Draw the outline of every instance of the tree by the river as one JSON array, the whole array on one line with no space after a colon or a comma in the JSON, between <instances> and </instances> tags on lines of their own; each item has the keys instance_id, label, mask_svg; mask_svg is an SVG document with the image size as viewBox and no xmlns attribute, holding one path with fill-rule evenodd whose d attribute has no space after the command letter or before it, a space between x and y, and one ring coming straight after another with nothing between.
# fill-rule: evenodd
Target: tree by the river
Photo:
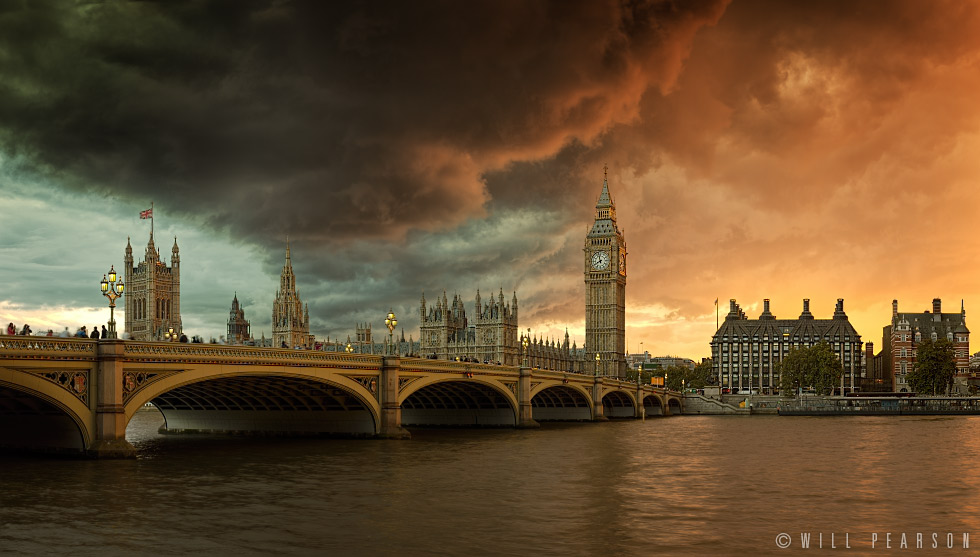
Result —
<instances>
[{"instance_id":1,"label":"tree by the river","mask_svg":"<svg viewBox=\"0 0 980 557\"><path fill-rule=\"evenodd\" d=\"M844 372L842 363L837 356L833 353L829 344L824 341L810 347L797 348L791 349L787 355L776 367L780 375L780 391L784 394L790 394L795 393L797 388L806 388L811 387L819 394L830 394L839 383Z\"/></svg>"},{"instance_id":2,"label":"tree by the river","mask_svg":"<svg viewBox=\"0 0 980 557\"><path fill-rule=\"evenodd\" d=\"M914 393L929 395L943 395L948 393L952 386L956 370L954 358L954 350L953 343L944 338L936 340L925 339L916 346L916 360L911 371L907 377L907 382Z\"/></svg>"}]
</instances>

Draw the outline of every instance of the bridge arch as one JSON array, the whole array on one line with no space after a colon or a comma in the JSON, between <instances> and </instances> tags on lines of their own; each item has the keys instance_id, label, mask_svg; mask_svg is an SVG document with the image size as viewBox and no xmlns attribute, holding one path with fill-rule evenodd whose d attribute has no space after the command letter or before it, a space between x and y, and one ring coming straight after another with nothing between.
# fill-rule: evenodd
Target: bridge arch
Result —
<instances>
[{"instance_id":1,"label":"bridge arch","mask_svg":"<svg viewBox=\"0 0 980 557\"><path fill-rule=\"evenodd\" d=\"M531 391L532 418L536 421L589 421L593 419L593 405L590 393L578 385L555 383L539 385Z\"/></svg>"},{"instance_id":2,"label":"bridge arch","mask_svg":"<svg viewBox=\"0 0 980 557\"><path fill-rule=\"evenodd\" d=\"M145 403L152 402L164 416L167 432L265 432L290 435L330 435L373 436L379 432L380 407L374 395L363 385L347 377L314 369L296 371L280 368L275 370L239 369L217 374L203 370L192 370L160 379L134 394L126 404L126 417L129 421Z\"/></svg>"},{"instance_id":3,"label":"bridge arch","mask_svg":"<svg viewBox=\"0 0 980 557\"><path fill-rule=\"evenodd\" d=\"M502 427L517 425L518 402L514 393L500 382L490 379L435 376L420 378L408 383L398 397L401 408L401 426L479 426Z\"/></svg>"},{"instance_id":4,"label":"bridge arch","mask_svg":"<svg viewBox=\"0 0 980 557\"><path fill-rule=\"evenodd\" d=\"M671 415L678 415L682 413L682 406L680 400L676 397L671 396L667 398L667 407Z\"/></svg>"},{"instance_id":5,"label":"bridge arch","mask_svg":"<svg viewBox=\"0 0 980 557\"><path fill-rule=\"evenodd\" d=\"M664 403L662 397L656 394L649 394L643 397L642 403L644 408L645 416L661 416L665 415L664 408Z\"/></svg>"},{"instance_id":6,"label":"bridge arch","mask_svg":"<svg viewBox=\"0 0 980 557\"><path fill-rule=\"evenodd\" d=\"M91 412L84 402L56 383L34 375L0 367L0 447L84 454L94 437L94 423L90 418Z\"/></svg>"},{"instance_id":7,"label":"bridge arch","mask_svg":"<svg viewBox=\"0 0 980 557\"><path fill-rule=\"evenodd\" d=\"M617 389L613 389L605 393L602 399L603 411L603 415L608 418L632 418L637 416L635 400L633 394L627 391Z\"/></svg>"}]
</instances>

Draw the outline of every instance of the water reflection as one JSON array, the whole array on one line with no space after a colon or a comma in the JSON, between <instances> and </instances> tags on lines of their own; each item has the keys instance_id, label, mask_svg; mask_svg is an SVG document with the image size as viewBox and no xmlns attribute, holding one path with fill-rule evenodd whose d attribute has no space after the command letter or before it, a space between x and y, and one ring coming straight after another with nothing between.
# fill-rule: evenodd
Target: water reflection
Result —
<instances>
[{"instance_id":1,"label":"water reflection","mask_svg":"<svg viewBox=\"0 0 980 557\"><path fill-rule=\"evenodd\" d=\"M598 424L549 424L539 430L416 430L410 442L159 435L160 414L142 413L133 420L127 436L141 453L136 461L90 461L0 456L0 548L18 554L190 553L283 553L512 555L777 554L773 539L779 532L851 532L851 554L870 553L870 532L968 531L977 525L980 475L973 466L980 454L980 419L972 417L728 417L690 416Z\"/></svg>"}]
</instances>

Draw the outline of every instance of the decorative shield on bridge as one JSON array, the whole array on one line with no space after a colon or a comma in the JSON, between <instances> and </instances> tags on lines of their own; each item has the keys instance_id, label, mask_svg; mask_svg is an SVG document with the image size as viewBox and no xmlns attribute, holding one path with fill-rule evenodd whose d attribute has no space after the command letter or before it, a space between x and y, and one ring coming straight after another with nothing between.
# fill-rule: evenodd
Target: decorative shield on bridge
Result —
<instances>
[{"instance_id":1,"label":"decorative shield on bridge","mask_svg":"<svg viewBox=\"0 0 980 557\"><path fill-rule=\"evenodd\" d=\"M136 383L135 377L131 374L126 374L124 378L124 388L126 392L131 392L135 389Z\"/></svg>"},{"instance_id":2,"label":"decorative shield on bridge","mask_svg":"<svg viewBox=\"0 0 980 557\"><path fill-rule=\"evenodd\" d=\"M84 393L86 384L86 379L85 375L81 374L74 374L73 381L72 385L75 392L79 394Z\"/></svg>"}]
</instances>

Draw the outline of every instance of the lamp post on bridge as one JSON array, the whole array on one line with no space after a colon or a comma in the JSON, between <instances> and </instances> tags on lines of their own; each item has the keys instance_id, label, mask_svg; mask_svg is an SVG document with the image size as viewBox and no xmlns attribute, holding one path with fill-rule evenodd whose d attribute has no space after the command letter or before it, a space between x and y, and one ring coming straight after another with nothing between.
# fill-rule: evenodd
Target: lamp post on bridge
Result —
<instances>
[{"instance_id":1,"label":"lamp post on bridge","mask_svg":"<svg viewBox=\"0 0 980 557\"><path fill-rule=\"evenodd\" d=\"M389 331L389 354L394 354L393 343L393 331L397 324L397 320L395 315L391 309L390 309L386 317L384 322Z\"/></svg>"},{"instance_id":2,"label":"lamp post on bridge","mask_svg":"<svg viewBox=\"0 0 980 557\"><path fill-rule=\"evenodd\" d=\"M594 376L597 377L599 376L600 363L601 357L599 352L596 352L595 357L595 363L596 361Z\"/></svg>"},{"instance_id":3,"label":"lamp post on bridge","mask_svg":"<svg viewBox=\"0 0 980 557\"><path fill-rule=\"evenodd\" d=\"M527 335L522 335L521 344L523 352L523 367L528 368L529 366L528 353L529 339Z\"/></svg>"},{"instance_id":4,"label":"lamp post on bridge","mask_svg":"<svg viewBox=\"0 0 980 557\"><path fill-rule=\"evenodd\" d=\"M346 344L345 348L345 352L349 354L353 352L353 348L352 344L348 341Z\"/></svg>"},{"instance_id":5,"label":"lamp post on bridge","mask_svg":"<svg viewBox=\"0 0 980 557\"><path fill-rule=\"evenodd\" d=\"M110 320L108 324L108 338L113 339L117 339L116 325L114 317L115 300L123 296L124 288L124 284L121 279L117 281L117 275L114 269L114 265L112 265L108 274L108 281L105 274L100 284L103 295L109 299L110 316Z\"/></svg>"},{"instance_id":6,"label":"lamp post on bridge","mask_svg":"<svg viewBox=\"0 0 980 557\"><path fill-rule=\"evenodd\" d=\"M178 334L173 327L169 327L167 332L164 334L164 338L168 341L174 342L178 339Z\"/></svg>"}]
</instances>

